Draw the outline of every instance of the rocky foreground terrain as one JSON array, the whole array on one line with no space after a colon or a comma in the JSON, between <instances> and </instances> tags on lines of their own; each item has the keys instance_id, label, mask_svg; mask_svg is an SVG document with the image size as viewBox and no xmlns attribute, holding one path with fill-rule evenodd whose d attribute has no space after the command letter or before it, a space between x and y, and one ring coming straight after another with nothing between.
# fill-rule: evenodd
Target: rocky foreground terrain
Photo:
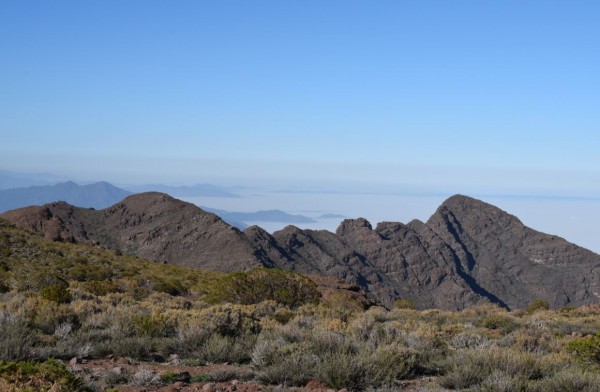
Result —
<instances>
[{"instance_id":1,"label":"rocky foreground terrain","mask_svg":"<svg viewBox=\"0 0 600 392\"><path fill-rule=\"evenodd\" d=\"M490 302L509 308L523 308L534 299L545 299L553 308L569 305L576 306L597 301L600 297L600 256L557 237L538 232L525 226L515 217L491 205L469 197L457 195L446 200L426 222L414 220L407 224L395 222L380 222L375 228L364 218L344 220L335 232L304 230L291 226L271 234L256 226L241 231L229 225L215 215L165 194L152 192L133 195L104 210L83 209L61 202L15 210L0 215L18 227L42 233L47 239L89 243L155 261L218 271L246 270L257 266L276 267L297 272L335 277L349 284L358 286L374 301L388 306L399 298L412 300L419 308L461 309L474 304Z\"/></svg>"}]
</instances>

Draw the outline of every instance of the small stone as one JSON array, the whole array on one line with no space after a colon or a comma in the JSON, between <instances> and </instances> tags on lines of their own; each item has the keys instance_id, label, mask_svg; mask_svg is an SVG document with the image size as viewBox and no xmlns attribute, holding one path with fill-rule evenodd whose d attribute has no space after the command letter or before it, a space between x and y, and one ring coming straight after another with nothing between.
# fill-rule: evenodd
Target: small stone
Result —
<instances>
[{"instance_id":1,"label":"small stone","mask_svg":"<svg viewBox=\"0 0 600 392\"><path fill-rule=\"evenodd\" d=\"M173 386L174 387L178 389L183 388L185 385L185 383L181 381L178 381L174 383Z\"/></svg>"},{"instance_id":2,"label":"small stone","mask_svg":"<svg viewBox=\"0 0 600 392\"><path fill-rule=\"evenodd\" d=\"M240 381L236 379L233 380L229 383L232 385L239 385L240 383Z\"/></svg>"},{"instance_id":3,"label":"small stone","mask_svg":"<svg viewBox=\"0 0 600 392\"><path fill-rule=\"evenodd\" d=\"M127 358L121 357L117 359L115 363L121 365L129 365L130 363L130 362Z\"/></svg>"},{"instance_id":4,"label":"small stone","mask_svg":"<svg viewBox=\"0 0 600 392\"><path fill-rule=\"evenodd\" d=\"M180 359L179 355L175 354L170 354L168 362L171 364L180 364Z\"/></svg>"},{"instance_id":5,"label":"small stone","mask_svg":"<svg viewBox=\"0 0 600 392\"><path fill-rule=\"evenodd\" d=\"M202 391L205 392L215 392L216 390L216 384L214 383L207 383L202 387Z\"/></svg>"},{"instance_id":6,"label":"small stone","mask_svg":"<svg viewBox=\"0 0 600 392\"><path fill-rule=\"evenodd\" d=\"M189 372L185 371L177 374L176 379L181 382L188 383L190 382L191 378L191 376Z\"/></svg>"},{"instance_id":7,"label":"small stone","mask_svg":"<svg viewBox=\"0 0 600 392\"><path fill-rule=\"evenodd\" d=\"M76 365L81 363L80 359L76 358L78 357L74 357L69 361L69 365L73 367L73 366L77 366Z\"/></svg>"},{"instance_id":8,"label":"small stone","mask_svg":"<svg viewBox=\"0 0 600 392\"><path fill-rule=\"evenodd\" d=\"M310 390L314 390L319 391L323 389L324 389L324 385L321 383L315 380L311 380L306 384L305 389Z\"/></svg>"},{"instance_id":9,"label":"small stone","mask_svg":"<svg viewBox=\"0 0 600 392\"><path fill-rule=\"evenodd\" d=\"M162 354L154 352L149 354L149 359L150 357L151 361L161 363L165 362L166 359L165 358Z\"/></svg>"},{"instance_id":10,"label":"small stone","mask_svg":"<svg viewBox=\"0 0 600 392\"><path fill-rule=\"evenodd\" d=\"M117 366L119 367L115 367L111 369L111 371L118 375L124 374L123 373L123 367Z\"/></svg>"}]
</instances>

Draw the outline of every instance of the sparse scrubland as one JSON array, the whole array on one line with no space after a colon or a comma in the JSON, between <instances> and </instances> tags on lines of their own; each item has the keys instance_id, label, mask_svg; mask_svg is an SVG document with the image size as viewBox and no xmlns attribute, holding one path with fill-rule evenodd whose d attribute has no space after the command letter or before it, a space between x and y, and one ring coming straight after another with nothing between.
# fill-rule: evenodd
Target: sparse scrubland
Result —
<instances>
[{"instance_id":1,"label":"sparse scrubland","mask_svg":"<svg viewBox=\"0 0 600 392\"><path fill-rule=\"evenodd\" d=\"M326 388L359 391L429 390L508 391L600 391L600 305L549 310L541 300L527 309L508 311L489 304L459 311L415 310L409 300L399 301L393 310L376 307L365 309L342 291L322 300L316 285L309 278L291 273L264 269L224 274L148 262L88 245L52 242L0 222L0 390L55 391L93 391L143 388L151 390L178 383L179 387L195 383L201 385L236 380L257 385L264 390L302 387L313 381ZM114 361L115 367L85 366L95 360ZM151 366L168 362L179 367L172 368ZM228 363L225 367L207 365Z\"/></svg>"}]
</instances>

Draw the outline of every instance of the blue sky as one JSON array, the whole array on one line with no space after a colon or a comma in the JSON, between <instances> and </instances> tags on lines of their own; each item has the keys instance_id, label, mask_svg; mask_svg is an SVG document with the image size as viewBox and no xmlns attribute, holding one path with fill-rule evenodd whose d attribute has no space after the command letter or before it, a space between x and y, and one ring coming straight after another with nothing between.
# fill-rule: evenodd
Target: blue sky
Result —
<instances>
[{"instance_id":1,"label":"blue sky","mask_svg":"<svg viewBox=\"0 0 600 392\"><path fill-rule=\"evenodd\" d=\"M598 51L600 4L596 2L379 1L375 2L329 1L186 1L76 1L36 2L3 2L1 6L0 120L2 164L12 169L45 167L58 171L89 171L91 175L135 180L147 167L163 180L176 171L176 181L197 180L222 165L224 178L234 181L236 171L248 179L255 170L263 179L280 178L309 161L308 175L328 181L327 172L352 180L355 166L364 167L357 179L366 180L385 167L409 171L425 168L435 187L437 167L464 171L524 171L528 186L533 187L530 177L552 176L552 170L567 171L566 180L576 172L599 180L600 148L600 57ZM498 192L514 178L512 173L506 178L498 177ZM387 175L379 181L402 182L402 175Z\"/></svg>"},{"instance_id":2,"label":"blue sky","mask_svg":"<svg viewBox=\"0 0 600 392\"><path fill-rule=\"evenodd\" d=\"M15 171L49 171L81 179L102 179L123 183L147 182L249 184L345 189L354 186L426 192L567 195L600 197L600 51L600 3L596 1L341 1L5 1L0 4L0 167Z\"/></svg>"}]
</instances>

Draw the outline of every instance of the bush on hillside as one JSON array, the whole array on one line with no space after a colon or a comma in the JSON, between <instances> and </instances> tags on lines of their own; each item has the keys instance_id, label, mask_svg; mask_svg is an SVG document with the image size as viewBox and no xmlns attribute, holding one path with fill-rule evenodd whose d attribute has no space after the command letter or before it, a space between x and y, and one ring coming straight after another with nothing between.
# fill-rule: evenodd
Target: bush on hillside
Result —
<instances>
[{"instance_id":1,"label":"bush on hillside","mask_svg":"<svg viewBox=\"0 0 600 392\"><path fill-rule=\"evenodd\" d=\"M567 350L572 353L577 357L582 360L589 363L600 363L600 331L595 336L587 337L577 338L568 343Z\"/></svg>"},{"instance_id":2,"label":"bush on hillside","mask_svg":"<svg viewBox=\"0 0 600 392\"><path fill-rule=\"evenodd\" d=\"M40 294L41 298L61 304L68 303L71 301L71 295L67 287L61 284L46 286L41 289Z\"/></svg>"},{"instance_id":3,"label":"bush on hillside","mask_svg":"<svg viewBox=\"0 0 600 392\"><path fill-rule=\"evenodd\" d=\"M69 372L65 365L58 361L54 360L49 360L40 363L34 362L5 362L0 359L0 379L6 380L12 388L9 390L38 391L48 391L52 390L69 392L90 391L83 381L83 380Z\"/></svg>"},{"instance_id":4,"label":"bush on hillside","mask_svg":"<svg viewBox=\"0 0 600 392\"><path fill-rule=\"evenodd\" d=\"M213 303L227 302L248 305L270 300L289 307L293 308L310 303L317 304L321 295L316 288L316 284L304 276L276 269L259 268L246 272L234 272L225 276L210 288L206 296L207 301Z\"/></svg>"},{"instance_id":5,"label":"bush on hillside","mask_svg":"<svg viewBox=\"0 0 600 392\"><path fill-rule=\"evenodd\" d=\"M537 300L534 300L528 305L527 312L531 314L536 312L540 310L547 310L549 309L549 305L548 301L540 299L535 299Z\"/></svg>"}]
</instances>

